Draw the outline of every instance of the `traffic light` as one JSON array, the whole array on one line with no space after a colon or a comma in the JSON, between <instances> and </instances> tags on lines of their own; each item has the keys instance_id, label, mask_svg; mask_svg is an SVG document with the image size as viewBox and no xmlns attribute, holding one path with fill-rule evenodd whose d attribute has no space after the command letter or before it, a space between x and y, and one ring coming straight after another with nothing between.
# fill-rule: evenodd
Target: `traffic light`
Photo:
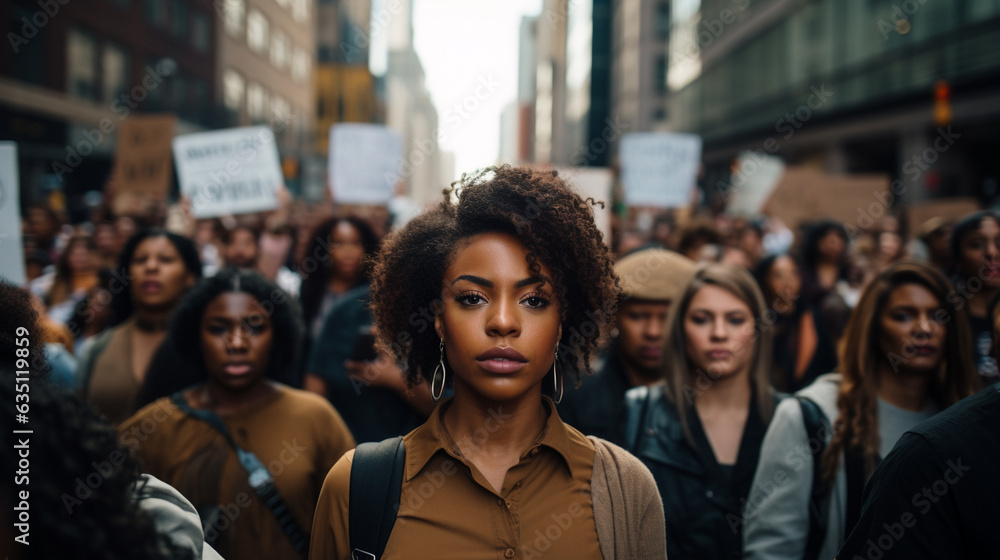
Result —
<instances>
[{"instance_id":1,"label":"traffic light","mask_svg":"<svg viewBox=\"0 0 1000 560\"><path fill-rule=\"evenodd\" d=\"M950 85L947 80L938 80L935 85L934 90L935 101L934 112L934 121L937 126L946 126L951 124L952 114L952 110L950 100L951 96Z\"/></svg>"}]
</instances>

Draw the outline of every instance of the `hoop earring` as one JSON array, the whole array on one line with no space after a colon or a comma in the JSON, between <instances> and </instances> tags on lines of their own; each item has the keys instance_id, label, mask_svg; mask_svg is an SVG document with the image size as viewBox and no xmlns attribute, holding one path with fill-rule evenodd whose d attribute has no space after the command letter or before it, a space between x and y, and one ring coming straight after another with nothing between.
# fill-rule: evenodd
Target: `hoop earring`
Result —
<instances>
[{"instance_id":1,"label":"hoop earring","mask_svg":"<svg viewBox=\"0 0 1000 560\"><path fill-rule=\"evenodd\" d=\"M557 349L556 351L553 364L554 386L554 395L557 397L553 400L556 404L560 403L563 397L564 385L563 380L557 371L558 351Z\"/></svg>"},{"instance_id":2,"label":"hoop earring","mask_svg":"<svg viewBox=\"0 0 1000 560\"><path fill-rule=\"evenodd\" d=\"M445 387L446 377L446 369L444 361L444 343L442 338L440 345L440 358L438 366L435 368L431 382L431 395L434 402L438 402L442 396ZM441 373L439 390L435 390L435 386L437 385L438 375L439 371Z\"/></svg>"}]
</instances>

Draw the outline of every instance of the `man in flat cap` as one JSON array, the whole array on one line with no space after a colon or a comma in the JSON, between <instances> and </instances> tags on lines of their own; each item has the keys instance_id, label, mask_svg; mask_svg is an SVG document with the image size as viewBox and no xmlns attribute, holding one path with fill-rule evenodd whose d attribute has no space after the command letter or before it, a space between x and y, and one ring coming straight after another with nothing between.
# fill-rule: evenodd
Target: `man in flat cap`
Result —
<instances>
[{"instance_id":1,"label":"man in flat cap","mask_svg":"<svg viewBox=\"0 0 1000 560\"><path fill-rule=\"evenodd\" d=\"M621 444L624 416L624 395L628 389L641 385L651 385L661 380L665 361L666 322L671 303L679 297L697 269L697 264L678 253L658 248L647 248L629 254L621 258L614 267L623 290L611 343L601 356L602 363L595 367L595 375L584 378L580 387L566 387L564 397L558 408L561 419L587 435L593 435Z\"/></svg>"}]
</instances>

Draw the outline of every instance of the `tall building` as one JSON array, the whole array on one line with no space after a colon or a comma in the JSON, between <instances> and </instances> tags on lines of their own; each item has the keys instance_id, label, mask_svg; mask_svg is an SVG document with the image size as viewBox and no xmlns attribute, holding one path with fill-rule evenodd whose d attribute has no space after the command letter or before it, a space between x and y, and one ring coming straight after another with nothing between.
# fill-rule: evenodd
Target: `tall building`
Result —
<instances>
[{"instance_id":1,"label":"tall building","mask_svg":"<svg viewBox=\"0 0 1000 560\"><path fill-rule=\"evenodd\" d=\"M579 0L570 3L568 16L566 70L565 136L564 147L559 159L561 163L582 166L606 166L610 163L613 143L622 132L614 122L611 104L611 80L613 4L610 0Z\"/></svg>"},{"instance_id":2,"label":"tall building","mask_svg":"<svg viewBox=\"0 0 1000 560\"><path fill-rule=\"evenodd\" d=\"M613 3L611 42L611 114L627 132L640 132L666 130L668 125L668 90L667 86L668 58L668 47L671 39L670 26L673 5L697 5L697 1L675 2L668 0L623 0Z\"/></svg>"},{"instance_id":3,"label":"tall building","mask_svg":"<svg viewBox=\"0 0 1000 560\"><path fill-rule=\"evenodd\" d=\"M222 8L221 21L216 35L218 43L218 63L217 86L221 92L229 126L268 125L274 130L281 156L297 163L311 149L312 131L315 119L314 68L316 45L314 24L315 0L215 0Z\"/></svg>"},{"instance_id":4,"label":"tall building","mask_svg":"<svg viewBox=\"0 0 1000 560\"><path fill-rule=\"evenodd\" d=\"M569 11L569 0L543 0L542 14L534 23L535 84L534 109L534 138L533 161L539 163L565 163L564 158L569 159L566 150L565 113L563 109L566 104L566 38L568 26L567 15Z\"/></svg>"},{"instance_id":5,"label":"tall building","mask_svg":"<svg viewBox=\"0 0 1000 560\"><path fill-rule=\"evenodd\" d=\"M384 16L373 22L371 16L372 4L370 0L320 0L317 7L316 30L317 49L316 90L316 122L314 152L317 157L326 157L329 144L329 131L334 124L344 122L380 122L384 117L376 93L376 81L369 68L369 57L373 32L372 25L384 26L389 22Z\"/></svg>"},{"instance_id":6,"label":"tall building","mask_svg":"<svg viewBox=\"0 0 1000 560\"><path fill-rule=\"evenodd\" d=\"M217 20L213 0L97 0L86 2L45 2L14 0L0 7L0 33L7 41L0 62L0 139L18 142L22 200L28 203L41 200L54 190L64 193L70 210L86 208L81 199L86 191L101 190L110 172L115 133L121 122L133 113L176 113L179 133L221 126L216 81L219 45L214 31Z\"/></svg>"},{"instance_id":7,"label":"tall building","mask_svg":"<svg viewBox=\"0 0 1000 560\"><path fill-rule=\"evenodd\" d=\"M903 182L902 198L912 200L959 194L980 197L984 202L996 194L998 177L994 154L1000 149L1000 53L1000 3L984 0L953 2L864 2L776 0L758 3L745 0L705 0L701 2L674 1L670 60L671 126L703 136L707 186L724 185L729 179L729 161L743 149L755 149L775 154L790 163L811 165L832 172L878 172Z\"/></svg>"},{"instance_id":8,"label":"tall building","mask_svg":"<svg viewBox=\"0 0 1000 560\"><path fill-rule=\"evenodd\" d=\"M421 205L437 199L445 183L440 176L441 158L438 145L438 114L426 86L424 69L414 48L412 20L413 0L387 3L386 12L389 16L387 31L388 43L388 60L385 78L386 124L403 136L404 153L400 165L400 178L405 181L409 195L417 205Z\"/></svg>"}]
</instances>

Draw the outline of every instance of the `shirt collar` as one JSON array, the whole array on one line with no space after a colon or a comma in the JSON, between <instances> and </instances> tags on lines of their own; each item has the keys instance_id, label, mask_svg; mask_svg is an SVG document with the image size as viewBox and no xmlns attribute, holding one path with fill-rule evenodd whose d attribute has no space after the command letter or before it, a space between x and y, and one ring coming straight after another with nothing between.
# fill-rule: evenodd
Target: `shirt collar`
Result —
<instances>
[{"instance_id":1,"label":"shirt collar","mask_svg":"<svg viewBox=\"0 0 1000 560\"><path fill-rule=\"evenodd\" d=\"M409 481L418 475L438 452L444 452L459 461L464 461L457 445L444 426L443 414L450 404L450 398L439 403L425 423L405 437L406 455L405 481ZM538 439L525 453L530 455L537 448L543 446L553 449L563 461L570 475L575 477L574 465L587 464L593 459L594 447L583 435L564 424L559 417L554 403L550 397L542 395L543 403L549 414L545 426ZM502 420L504 412L501 405L494 415L498 422Z\"/></svg>"}]
</instances>

